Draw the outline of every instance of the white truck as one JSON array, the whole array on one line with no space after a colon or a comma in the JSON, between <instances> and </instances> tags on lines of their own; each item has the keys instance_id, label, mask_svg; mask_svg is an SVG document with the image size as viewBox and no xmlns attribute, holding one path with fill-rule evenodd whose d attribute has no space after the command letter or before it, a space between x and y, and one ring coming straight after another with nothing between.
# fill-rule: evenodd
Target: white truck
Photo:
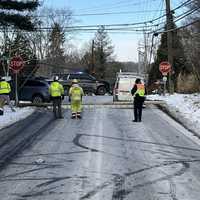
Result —
<instances>
[{"instance_id":1,"label":"white truck","mask_svg":"<svg viewBox=\"0 0 200 200\"><path fill-rule=\"evenodd\" d=\"M131 90L133 87L137 78L140 78L144 83L144 76L140 75L136 74L138 73L128 72L118 72L117 75L113 91L113 101L133 101L133 98L131 94Z\"/></svg>"}]
</instances>

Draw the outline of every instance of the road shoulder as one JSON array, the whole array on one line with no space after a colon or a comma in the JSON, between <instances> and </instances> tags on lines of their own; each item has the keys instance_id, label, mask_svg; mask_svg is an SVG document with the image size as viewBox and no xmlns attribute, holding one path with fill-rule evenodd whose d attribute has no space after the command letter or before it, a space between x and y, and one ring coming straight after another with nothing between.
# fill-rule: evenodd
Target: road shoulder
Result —
<instances>
[{"instance_id":1,"label":"road shoulder","mask_svg":"<svg viewBox=\"0 0 200 200\"><path fill-rule=\"evenodd\" d=\"M18 153L31 145L34 140L35 140L37 136L41 135L44 131L51 123L54 120L51 114L47 111L40 111L36 110L33 114L29 116L25 119L15 123L4 129L0 130L0 138L1 136L0 145L0 158L1 156L0 168L2 168L7 165L10 160Z\"/></svg>"},{"instance_id":2,"label":"road shoulder","mask_svg":"<svg viewBox=\"0 0 200 200\"><path fill-rule=\"evenodd\" d=\"M181 132L187 133L185 135L191 139L193 141L199 145L200 145L200 135L197 129L195 128L193 123L185 118L181 113L176 111L177 110L171 109L167 104L163 104L163 103L161 104L156 104L155 106L161 110L163 112L168 115L171 119L171 121L173 121L177 122L175 123L180 125L179 127L180 129L180 126L186 130ZM181 130L183 130L182 128Z\"/></svg>"}]
</instances>

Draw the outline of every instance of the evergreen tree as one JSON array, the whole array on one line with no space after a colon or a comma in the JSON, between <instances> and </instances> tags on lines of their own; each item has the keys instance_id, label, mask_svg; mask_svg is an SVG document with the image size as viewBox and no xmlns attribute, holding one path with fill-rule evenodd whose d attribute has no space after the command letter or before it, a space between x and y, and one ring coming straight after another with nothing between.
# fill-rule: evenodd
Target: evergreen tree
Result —
<instances>
[{"instance_id":1,"label":"evergreen tree","mask_svg":"<svg viewBox=\"0 0 200 200\"><path fill-rule=\"evenodd\" d=\"M55 23L52 29L52 31L50 35L50 41L49 39L50 43L49 52L49 57L62 57L64 54L64 49L63 45L64 47L65 38L64 31L63 33L62 29L58 23Z\"/></svg>"},{"instance_id":2,"label":"evergreen tree","mask_svg":"<svg viewBox=\"0 0 200 200\"><path fill-rule=\"evenodd\" d=\"M51 61L54 67L53 72L54 73L62 73L63 70L65 66L64 67L65 63L64 50L65 36L64 32L62 30L61 26L57 23L56 22L53 26L49 41L50 43L47 58L48 56L49 61Z\"/></svg>"},{"instance_id":3,"label":"evergreen tree","mask_svg":"<svg viewBox=\"0 0 200 200\"><path fill-rule=\"evenodd\" d=\"M37 62L37 57L36 59L35 51L34 53L31 47L30 42L30 41L25 38L22 34L23 33L18 32L14 40L9 46L10 51L9 49L10 54L9 56L10 58L16 56L16 55L20 55L23 58L24 62L24 67L22 71L21 70L20 75L25 76L27 76L31 74L34 74L33 71L35 67Z\"/></svg>"},{"instance_id":4,"label":"evergreen tree","mask_svg":"<svg viewBox=\"0 0 200 200\"><path fill-rule=\"evenodd\" d=\"M107 63L113 59L111 57L113 53L113 47L110 39L107 32L105 31L105 27L103 26L101 26L97 32L95 36L94 43L95 64L96 73L97 77L102 78L106 77L105 76L106 71Z\"/></svg>"},{"instance_id":5,"label":"evergreen tree","mask_svg":"<svg viewBox=\"0 0 200 200\"><path fill-rule=\"evenodd\" d=\"M24 15L24 12L36 10L39 5L39 4L38 0L26 1L27 2L22 1L12 0L8 0L6 1L0 1L0 10L1 8L0 15L0 26L6 27L11 25L19 29L31 31L34 30L34 23L29 15Z\"/></svg>"}]
</instances>

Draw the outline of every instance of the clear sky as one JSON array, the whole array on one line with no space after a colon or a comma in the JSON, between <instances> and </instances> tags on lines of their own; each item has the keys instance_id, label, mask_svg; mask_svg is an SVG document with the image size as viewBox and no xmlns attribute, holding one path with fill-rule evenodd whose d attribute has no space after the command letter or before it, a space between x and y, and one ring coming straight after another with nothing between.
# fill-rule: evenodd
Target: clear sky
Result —
<instances>
[{"instance_id":1,"label":"clear sky","mask_svg":"<svg viewBox=\"0 0 200 200\"><path fill-rule=\"evenodd\" d=\"M100 0L44 0L44 5L49 7L60 8L69 8L72 10L74 15L80 14L103 13L111 13L116 12L119 14L111 15L106 14L102 16L73 16L77 21L75 25L92 25L96 24L100 25L107 24L117 24L132 23L144 21L148 21L160 16L164 13L165 5L165 0ZM117 59L121 61L137 61L137 50L139 41L142 41L144 37L142 33L134 33L136 32L126 33L119 32L117 33L108 33L115 47L115 54ZM90 40L94 37L94 33L80 33L75 35L74 44L79 47ZM174 8L183 2L183 0L171 0L172 8ZM165 18L163 18L159 20L158 19L157 23L163 22ZM117 12L128 12L125 14L120 14ZM176 13L177 15L180 13Z\"/></svg>"}]
</instances>

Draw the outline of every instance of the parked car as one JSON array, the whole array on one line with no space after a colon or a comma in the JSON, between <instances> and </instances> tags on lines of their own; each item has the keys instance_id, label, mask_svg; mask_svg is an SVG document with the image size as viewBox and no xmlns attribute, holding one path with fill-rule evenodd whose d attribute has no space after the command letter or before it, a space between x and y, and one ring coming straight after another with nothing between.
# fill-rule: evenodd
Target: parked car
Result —
<instances>
[{"instance_id":1,"label":"parked car","mask_svg":"<svg viewBox=\"0 0 200 200\"><path fill-rule=\"evenodd\" d=\"M24 101L30 101L34 103L50 102L50 97L48 89L49 89L49 82L44 80L35 78L36 79L23 80L23 79L21 80L19 85L18 92L19 100ZM11 93L11 99L14 99L15 97L15 89L13 81L11 81L12 92Z\"/></svg>"},{"instance_id":2,"label":"parked car","mask_svg":"<svg viewBox=\"0 0 200 200\"><path fill-rule=\"evenodd\" d=\"M79 81L80 86L81 86L86 94L91 94L93 93L97 95L105 95L106 93L110 93L110 86L108 82L102 80L98 80L94 77L89 74L88 74L84 72L80 72L78 73L74 73L64 74L61 78L60 82L63 84L65 90L65 94L67 95L70 87L71 87L71 83L73 79L78 79Z\"/></svg>"},{"instance_id":3,"label":"parked car","mask_svg":"<svg viewBox=\"0 0 200 200\"><path fill-rule=\"evenodd\" d=\"M134 73L128 72L119 72L118 74L117 72L117 77L115 83L113 91L113 101L132 101L133 99L132 95L131 94L131 90L134 84L136 79L139 78L143 81L144 81L144 79L143 77L138 75Z\"/></svg>"}]
</instances>

